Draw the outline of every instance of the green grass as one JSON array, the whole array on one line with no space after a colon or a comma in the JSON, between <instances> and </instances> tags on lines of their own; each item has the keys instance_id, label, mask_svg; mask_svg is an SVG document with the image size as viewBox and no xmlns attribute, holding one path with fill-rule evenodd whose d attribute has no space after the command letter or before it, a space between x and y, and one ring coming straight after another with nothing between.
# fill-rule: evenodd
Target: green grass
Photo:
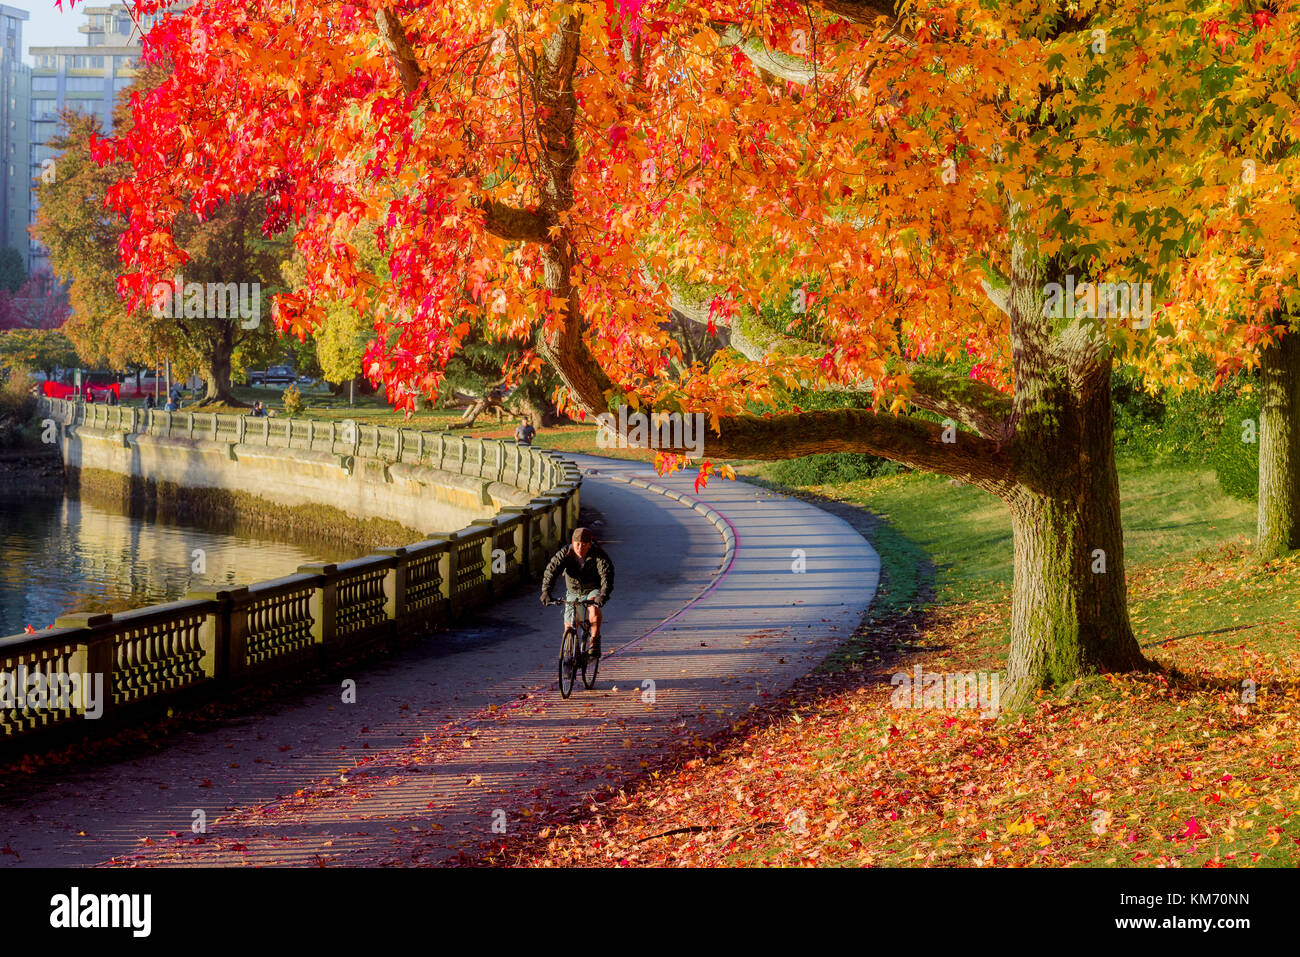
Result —
<instances>
[{"instance_id":1,"label":"green grass","mask_svg":"<svg viewBox=\"0 0 1300 957\"><path fill-rule=\"evenodd\" d=\"M936 569L936 599L939 603L1002 598L1012 583L1012 529L1006 506L989 493L927 473L913 472L837 485L809 488L811 493L865 507L888 522L888 528L876 530L874 544L888 562L891 556L900 576L920 553L928 557ZM1244 546L1254 533L1254 507L1224 495L1210 470L1173 467L1150 468L1127 463L1121 466L1120 479L1126 562L1130 569L1181 562L1229 541ZM746 470L760 479L769 473L766 465Z\"/></svg>"}]
</instances>

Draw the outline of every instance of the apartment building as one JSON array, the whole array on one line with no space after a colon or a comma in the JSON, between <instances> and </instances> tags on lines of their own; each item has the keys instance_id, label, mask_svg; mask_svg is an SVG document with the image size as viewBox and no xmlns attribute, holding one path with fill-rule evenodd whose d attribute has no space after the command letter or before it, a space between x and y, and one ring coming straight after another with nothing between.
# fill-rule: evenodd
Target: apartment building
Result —
<instances>
[{"instance_id":1,"label":"apartment building","mask_svg":"<svg viewBox=\"0 0 1300 957\"><path fill-rule=\"evenodd\" d=\"M23 61L23 23L29 19L28 11L0 4L0 181L0 247L11 246L26 258L29 250L27 228L30 218L31 182L27 179L30 148L29 106L31 70Z\"/></svg>"},{"instance_id":2,"label":"apartment building","mask_svg":"<svg viewBox=\"0 0 1300 957\"><path fill-rule=\"evenodd\" d=\"M31 47L30 53L35 64L30 73L30 145L28 161L29 207L27 221L34 224L38 206L33 187L56 152L46 144L60 131L59 112L66 108L97 117L104 133L112 133L112 113L116 96L134 80L136 63L142 51L141 31L147 32L163 14L144 15L136 25L125 3L116 3L102 6L78 6L86 21L77 29L87 38L84 46ZM29 274L48 268L48 251L30 237L26 244ZM191 5L186 2L172 5L175 11Z\"/></svg>"}]
</instances>

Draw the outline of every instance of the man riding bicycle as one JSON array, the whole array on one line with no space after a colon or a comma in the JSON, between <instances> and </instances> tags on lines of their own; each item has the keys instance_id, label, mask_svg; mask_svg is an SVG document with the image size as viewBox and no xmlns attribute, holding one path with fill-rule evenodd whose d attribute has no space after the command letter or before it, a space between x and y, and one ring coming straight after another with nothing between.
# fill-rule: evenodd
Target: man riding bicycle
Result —
<instances>
[{"instance_id":1,"label":"man riding bicycle","mask_svg":"<svg viewBox=\"0 0 1300 957\"><path fill-rule=\"evenodd\" d=\"M571 544L560 549L549 562L543 575L541 586L541 600L544 605L552 603L551 592L556 574L563 571L566 587L565 626L573 625L574 606L566 603L582 600L594 602L586 607L591 636L591 657L600 658L601 606L608 601L613 588L614 566L609 556L597 543L597 537L591 529L580 527L574 529Z\"/></svg>"}]
</instances>

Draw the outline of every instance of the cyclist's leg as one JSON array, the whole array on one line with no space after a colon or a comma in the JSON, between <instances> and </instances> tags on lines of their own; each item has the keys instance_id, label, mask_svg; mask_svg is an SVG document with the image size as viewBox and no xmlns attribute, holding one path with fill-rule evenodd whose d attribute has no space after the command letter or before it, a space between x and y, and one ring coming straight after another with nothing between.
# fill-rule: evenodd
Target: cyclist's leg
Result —
<instances>
[{"instance_id":1,"label":"cyclist's leg","mask_svg":"<svg viewBox=\"0 0 1300 957\"><path fill-rule=\"evenodd\" d=\"M566 590L564 609L564 622L566 629L574 625L574 621L575 609L572 602L583 596Z\"/></svg>"},{"instance_id":2,"label":"cyclist's leg","mask_svg":"<svg viewBox=\"0 0 1300 957\"><path fill-rule=\"evenodd\" d=\"M586 609L591 637L592 655L596 657L600 657L600 630L602 618L601 613L602 609L595 605L588 605ZM583 597L588 600L596 599L600 593L598 589L588 593Z\"/></svg>"}]
</instances>

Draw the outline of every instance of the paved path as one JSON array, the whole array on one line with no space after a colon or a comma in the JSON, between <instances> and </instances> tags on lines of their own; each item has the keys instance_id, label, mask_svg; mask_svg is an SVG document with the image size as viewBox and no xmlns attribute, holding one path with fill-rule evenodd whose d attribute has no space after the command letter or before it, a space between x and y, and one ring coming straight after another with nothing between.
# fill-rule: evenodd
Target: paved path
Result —
<instances>
[{"instance_id":1,"label":"paved path","mask_svg":"<svg viewBox=\"0 0 1300 957\"><path fill-rule=\"evenodd\" d=\"M659 478L643 463L575 456L585 473L581 502L603 514L602 532L617 569L614 598L606 609L605 651L596 688L562 700L554 684L561 610L541 607L532 588L392 658L370 664L356 674L357 703L343 705L338 685L323 683L293 695L274 713L226 721L217 730L168 736L147 756L73 771L53 781L0 783L0 866L328 864L353 865L435 863L502 832L513 833L542 809L570 807L596 789L628 780L655 750L681 738L710 733L763 697L785 688L852 632L875 591L880 559L846 523L812 506L739 482L716 480L695 496L692 474ZM630 481L650 482L709 504L709 515ZM201 810L207 831L196 835L191 826ZM734 550L717 525L734 529Z\"/></svg>"}]
</instances>

